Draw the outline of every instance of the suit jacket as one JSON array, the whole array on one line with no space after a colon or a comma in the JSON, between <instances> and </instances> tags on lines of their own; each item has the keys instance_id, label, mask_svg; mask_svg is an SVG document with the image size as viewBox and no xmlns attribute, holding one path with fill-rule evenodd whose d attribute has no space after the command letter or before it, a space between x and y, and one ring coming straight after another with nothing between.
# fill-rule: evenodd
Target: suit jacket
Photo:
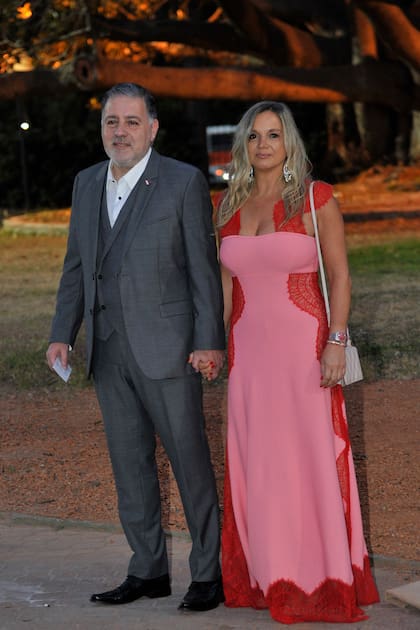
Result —
<instances>
[{"instance_id":1,"label":"suit jacket","mask_svg":"<svg viewBox=\"0 0 420 630\"><path fill-rule=\"evenodd\" d=\"M207 183L201 171L191 165L162 156L153 150L145 171L130 196L135 194L134 206L129 218L118 280L125 328L131 348L139 366L148 377L154 379L168 378L185 375L193 369L187 364L189 353L195 349L223 349L225 342L222 293L214 230L212 222L212 208ZM87 351L87 369L90 374L94 339L94 317L96 286L96 266L101 202L108 165L107 160L80 172L75 178L67 250L57 296L56 312L53 319L50 341L63 342L73 346L83 319L85 323Z\"/></svg>"}]
</instances>

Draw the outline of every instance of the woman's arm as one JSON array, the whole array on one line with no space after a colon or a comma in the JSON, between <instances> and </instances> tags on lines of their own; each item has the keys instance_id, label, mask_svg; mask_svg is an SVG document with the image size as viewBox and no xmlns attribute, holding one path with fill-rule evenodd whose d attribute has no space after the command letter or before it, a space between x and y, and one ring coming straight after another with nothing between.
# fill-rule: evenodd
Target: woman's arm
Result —
<instances>
[{"instance_id":1,"label":"woman's arm","mask_svg":"<svg viewBox=\"0 0 420 630\"><path fill-rule=\"evenodd\" d=\"M320 241L329 287L330 317L330 334L337 332L346 332L351 298L351 280L349 272L343 220L337 201L333 197L317 212ZM325 387L334 386L343 377L345 369L345 350L343 346L327 343L321 359L321 366L322 374L321 385Z\"/></svg>"}]
</instances>

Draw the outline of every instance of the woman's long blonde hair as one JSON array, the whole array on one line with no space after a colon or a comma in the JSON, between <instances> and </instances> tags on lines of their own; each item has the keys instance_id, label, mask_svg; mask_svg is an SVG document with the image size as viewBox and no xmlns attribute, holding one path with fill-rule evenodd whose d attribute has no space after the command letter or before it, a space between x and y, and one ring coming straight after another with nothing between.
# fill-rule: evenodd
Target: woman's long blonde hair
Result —
<instances>
[{"instance_id":1,"label":"woman's long blonde hair","mask_svg":"<svg viewBox=\"0 0 420 630\"><path fill-rule=\"evenodd\" d=\"M253 179L251 175L251 166L248 155L248 143L250 134L254 124L255 117L262 112L271 111L277 115L282 125L287 159L287 165L292 175L291 182L286 182L282 197L284 202L286 215L285 222L298 213L303 210L307 182L311 169L311 164L306 153L305 147L291 112L289 108L283 103L274 101L262 101L255 104L245 112L237 126L234 137L232 149L232 159L229 165L229 179L228 188L219 206L217 216L217 223L219 227L227 223L232 216L245 202L249 196L253 185Z\"/></svg>"}]
</instances>

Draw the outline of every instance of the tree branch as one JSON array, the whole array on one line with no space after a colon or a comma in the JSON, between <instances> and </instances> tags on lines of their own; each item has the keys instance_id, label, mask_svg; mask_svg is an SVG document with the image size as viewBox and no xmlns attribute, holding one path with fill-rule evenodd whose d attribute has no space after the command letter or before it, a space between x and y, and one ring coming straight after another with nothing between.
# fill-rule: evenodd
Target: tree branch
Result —
<instances>
[{"instance_id":1,"label":"tree branch","mask_svg":"<svg viewBox=\"0 0 420 630\"><path fill-rule=\"evenodd\" d=\"M231 68L190 68L156 67L133 63L81 57L76 61L75 68L76 81L81 89L104 89L120 81L134 81L146 85L156 96L186 99L216 99L259 100L265 99L314 102L356 102L375 103L390 107L398 111L407 111L420 108L418 100L414 103L415 95L411 74L405 67L398 63L386 62L371 62L353 66L324 67L310 70L306 69L286 68L278 69L275 74Z\"/></svg>"},{"instance_id":2,"label":"tree branch","mask_svg":"<svg viewBox=\"0 0 420 630\"><path fill-rule=\"evenodd\" d=\"M313 37L308 33L279 20L272 20L259 10L251 0L244 0L240 3L235 0L219 0L227 16L244 34L256 49L266 56L270 57L274 65L289 65L295 67L305 67L312 68L320 65L322 61L322 55Z\"/></svg>"},{"instance_id":3,"label":"tree branch","mask_svg":"<svg viewBox=\"0 0 420 630\"><path fill-rule=\"evenodd\" d=\"M4 74L0 74L0 100L12 100L19 96L23 96L27 94L33 94L37 95L62 93L71 89L74 91L74 77L67 77L64 81L62 71L42 68L38 68L31 71L25 72L16 72ZM73 85L69 79L73 78Z\"/></svg>"},{"instance_id":4,"label":"tree branch","mask_svg":"<svg viewBox=\"0 0 420 630\"><path fill-rule=\"evenodd\" d=\"M310 102L355 102L374 103L390 107L398 111L407 111L420 108L420 92L413 84L410 72L399 63L370 62L355 66L325 67L312 70L304 69L282 68L274 74L231 68L197 68L157 67L126 62L80 56L75 62L73 74L69 68L58 71L39 69L29 72L14 73L0 76L0 100L10 100L28 93L34 94L59 93L77 87L86 91L104 90L121 81L133 81L146 85L156 96L184 99L232 99L249 101L265 99Z\"/></svg>"},{"instance_id":5,"label":"tree branch","mask_svg":"<svg viewBox=\"0 0 420 630\"><path fill-rule=\"evenodd\" d=\"M170 20L148 21L144 20L128 21L109 19L99 16L92 16L91 21L93 34L99 37L129 42L133 41L140 43L155 41L160 41L183 44L207 49L236 52L243 54L257 52L251 46L249 41L228 24L222 23L195 23L185 20Z\"/></svg>"},{"instance_id":6,"label":"tree branch","mask_svg":"<svg viewBox=\"0 0 420 630\"><path fill-rule=\"evenodd\" d=\"M392 53L409 63L415 70L420 71L420 32L410 21L401 9L397 5L386 2L374 0L352 0L356 5L369 16L374 24L379 35L384 43L391 49Z\"/></svg>"}]
</instances>

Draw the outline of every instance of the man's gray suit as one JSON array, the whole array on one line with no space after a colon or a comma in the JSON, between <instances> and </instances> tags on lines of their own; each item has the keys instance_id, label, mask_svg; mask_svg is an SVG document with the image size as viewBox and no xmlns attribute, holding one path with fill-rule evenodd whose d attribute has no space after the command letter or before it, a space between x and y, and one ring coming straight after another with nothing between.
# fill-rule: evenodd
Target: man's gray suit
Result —
<instances>
[{"instance_id":1,"label":"man's gray suit","mask_svg":"<svg viewBox=\"0 0 420 630\"><path fill-rule=\"evenodd\" d=\"M143 578L155 578L168 572L165 543L160 521L160 503L155 457L155 431L159 434L169 457L180 491L193 543L190 558L192 580L209 581L218 578L219 534L218 502L204 427L201 398L201 380L188 363L188 355L194 350L224 349L224 339L222 298L210 201L204 175L194 167L160 155L153 150L145 171L132 191L112 229L107 216L105 184L108 165L107 161L80 172L75 179L69 237L50 340L73 345L81 323L85 321L88 374L92 373L103 416L118 495L120 519L134 553L127 573Z\"/></svg>"}]
</instances>

